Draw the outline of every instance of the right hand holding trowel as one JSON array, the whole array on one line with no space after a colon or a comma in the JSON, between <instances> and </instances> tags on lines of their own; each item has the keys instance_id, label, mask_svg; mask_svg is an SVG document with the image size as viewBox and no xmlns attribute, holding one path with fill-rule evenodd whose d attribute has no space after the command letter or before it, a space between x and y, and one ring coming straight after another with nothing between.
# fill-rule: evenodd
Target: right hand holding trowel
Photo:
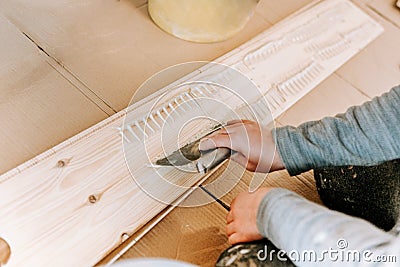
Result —
<instances>
[{"instance_id":1,"label":"right hand holding trowel","mask_svg":"<svg viewBox=\"0 0 400 267\"><path fill-rule=\"evenodd\" d=\"M200 144L200 150L208 150L220 147L226 147L237 152L231 158L243 166L250 171L262 172L266 173L272 171L280 170L284 168L284 166L282 162L270 131L261 127L258 123L247 120L236 120L228 122L226 126L203 139Z\"/></svg>"}]
</instances>

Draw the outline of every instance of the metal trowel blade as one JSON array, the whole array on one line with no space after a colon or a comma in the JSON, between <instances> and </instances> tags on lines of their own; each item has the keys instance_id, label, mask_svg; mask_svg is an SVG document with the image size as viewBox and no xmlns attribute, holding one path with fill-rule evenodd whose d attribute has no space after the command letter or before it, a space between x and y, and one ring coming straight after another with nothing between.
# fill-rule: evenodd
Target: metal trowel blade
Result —
<instances>
[{"instance_id":1,"label":"metal trowel blade","mask_svg":"<svg viewBox=\"0 0 400 267\"><path fill-rule=\"evenodd\" d=\"M215 126L210 132L198 139L180 148L164 158L160 159L155 162L155 165L162 166L181 166L186 165L190 163L199 159L202 155L202 153L199 148L200 140L223 127L220 123L219 125Z\"/></svg>"},{"instance_id":2,"label":"metal trowel blade","mask_svg":"<svg viewBox=\"0 0 400 267\"><path fill-rule=\"evenodd\" d=\"M189 163L198 159L201 157L201 153L199 149L199 146L200 140L197 140L194 142L186 145L179 149L175 151L171 154L164 158L160 159L155 162L156 165L163 166L181 166L189 164Z\"/></svg>"}]
</instances>

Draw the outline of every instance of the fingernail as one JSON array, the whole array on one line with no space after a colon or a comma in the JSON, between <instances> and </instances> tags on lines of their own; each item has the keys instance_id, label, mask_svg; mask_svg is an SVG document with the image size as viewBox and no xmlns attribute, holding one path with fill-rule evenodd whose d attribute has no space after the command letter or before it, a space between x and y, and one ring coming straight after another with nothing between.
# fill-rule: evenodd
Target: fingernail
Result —
<instances>
[{"instance_id":1,"label":"fingernail","mask_svg":"<svg viewBox=\"0 0 400 267\"><path fill-rule=\"evenodd\" d=\"M212 149L216 147L215 143L210 139L208 138L204 138L206 139L201 140L199 145L199 149L202 150L207 150Z\"/></svg>"}]
</instances>

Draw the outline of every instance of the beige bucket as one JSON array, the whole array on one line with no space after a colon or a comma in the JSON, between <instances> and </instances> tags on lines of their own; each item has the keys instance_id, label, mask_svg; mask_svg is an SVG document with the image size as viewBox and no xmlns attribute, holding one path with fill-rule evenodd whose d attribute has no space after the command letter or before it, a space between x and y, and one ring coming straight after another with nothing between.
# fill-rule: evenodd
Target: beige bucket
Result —
<instances>
[{"instance_id":1,"label":"beige bucket","mask_svg":"<svg viewBox=\"0 0 400 267\"><path fill-rule=\"evenodd\" d=\"M182 39L195 42L202 42L202 43L223 41L231 37L240 31L244 27L251 17L259 0L148 0L148 7L149 13L154 22L162 29L171 34Z\"/></svg>"}]
</instances>

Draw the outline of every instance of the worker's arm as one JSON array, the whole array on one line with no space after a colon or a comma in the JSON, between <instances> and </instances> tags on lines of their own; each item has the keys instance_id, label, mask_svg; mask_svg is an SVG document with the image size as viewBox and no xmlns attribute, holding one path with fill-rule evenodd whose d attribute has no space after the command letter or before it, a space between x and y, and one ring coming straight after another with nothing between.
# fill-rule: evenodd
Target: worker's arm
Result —
<instances>
[{"instance_id":1,"label":"worker's arm","mask_svg":"<svg viewBox=\"0 0 400 267\"><path fill-rule=\"evenodd\" d=\"M349 165L375 165L385 161L400 158L400 143L398 139L400 135L400 86L394 88L389 92L362 105L349 108L346 113L316 121L308 122L296 127L288 126L274 129L272 133L262 127L255 122L247 121L234 122L201 142L200 148L204 150L220 147L228 147L238 152L233 159L237 161L251 171L265 172L279 170L285 167L292 176L317 167Z\"/></svg>"},{"instance_id":2,"label":"worker's arm","mask_svg":"<svg viewBox=\"0 0 400 267\"><path fill-rule=\"evenodd\" d=\"M334 117L328 117L318 121L307 122L296 128L288 126L275 129L273 133L276 139L277 148L285 166L292 176L317 167L348 165L375 165L390 160L400 158L400 85L390 91L360 106L351 107L344 114L340 114Z\"/></svg>"},{"instance_id":3,"label":"worker's arm","mask_svg":"<svg viewBox=\"0 0 400 267\"><path fill-rule=\"evenodd\" d=\"M271 131L262 127L262 126L253 121L243 120L239 120L235 121L230 121L227 126L203 139L200 144L200 150L207 150L219 147L227 147L237 152L230 158L233 160L244 166L250 171L265 172L280 170L284 168L281 158L277 152L275 143Z\"/></svg>"},{"instance_id":4,"label":"worker's arm","mask_svg":"<svg viewBox=\"0 0 400 267\"><path fill-rule=\"evenodd\" d=\"M309 250L315 251L318 257L325 257L324 263L331 265L336 263L329 258L329 254L323 254L331 248L339 253L353 250L361 255L360 263L351 259L337 260L336 264L341 263L344 265L354 266L365 265L369 263L368 261L377 260L379 256L395 256L397 263L392 263L394 266L400 262L400 238L392 235L383 231L366 221L333 211L309 201L301 197L290 191L283 189L272 189L263 199L259 207L257 217L257 224L260 232L263 236L267 237L278 247L286 251L297 250L298 252ZM299 265L310 266L314 264L306 260ZM371 265L376 266L381 266L383 262L372 262Z\"/></svg>"},{"instance_id":5,"label":"worker's arm","mask_svg":"<svg viewBox=\"0 0 400 267\"><path fill-rule=\"evenodd\" d=\"M318 264L325 266L333 265L338 266L364 266L368 264L372 266L382 266L382 260L391 261L393 266L400 263L400 238L383 231L366 221L337 212L311 202L288 190L277 188L263 188L253 193L243 192L232 202L231 211L228 215L227 231L230 243L237 243L250 241L264 237L268 238L279 248L286 253L298 266L314 266Z\"/></svg>"}]
</instances>

